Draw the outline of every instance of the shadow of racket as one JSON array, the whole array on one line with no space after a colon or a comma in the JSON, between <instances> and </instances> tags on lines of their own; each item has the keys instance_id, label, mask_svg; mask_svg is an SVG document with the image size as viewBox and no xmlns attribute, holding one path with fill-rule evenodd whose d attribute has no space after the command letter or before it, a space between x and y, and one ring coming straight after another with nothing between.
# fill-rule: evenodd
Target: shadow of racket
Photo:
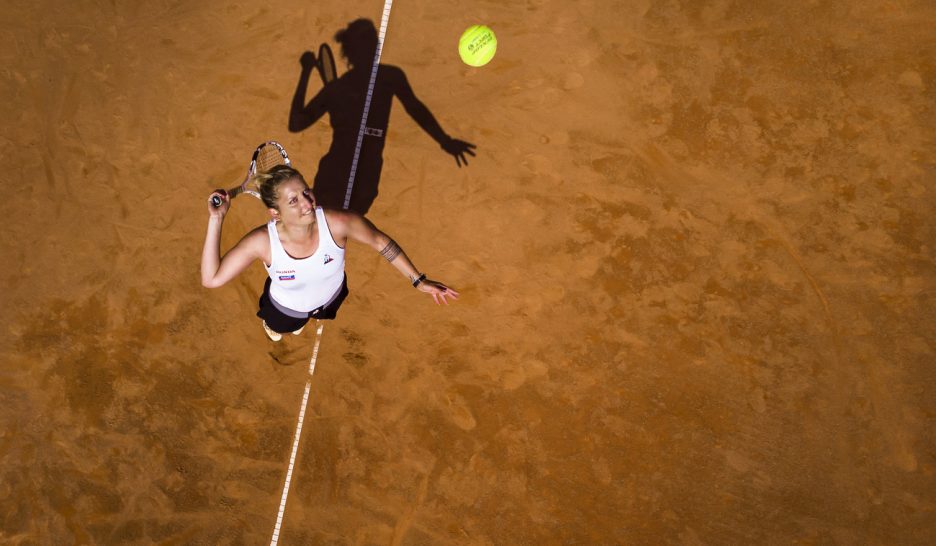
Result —
<instances>
[{"instance_id":1,"label":"shadow of racket","mask_svg":"<svg viewBox=\"0 0 936 546\"><path fill-rule=\"evenodd\" d=\"M337 78L337 71L333 54L330 47L326 44L323 43L319 48L317 60L317 69L324 85L326 85L333 81Z\"/></svg>"}]
</instances>

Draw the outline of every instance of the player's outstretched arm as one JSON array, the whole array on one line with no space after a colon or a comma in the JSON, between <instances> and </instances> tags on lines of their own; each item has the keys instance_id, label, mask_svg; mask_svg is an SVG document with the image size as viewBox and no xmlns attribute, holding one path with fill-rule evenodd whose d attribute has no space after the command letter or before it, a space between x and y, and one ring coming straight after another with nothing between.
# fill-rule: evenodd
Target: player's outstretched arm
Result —
<instances>
[{"instance_id":1,"label":"player's outstretched arm","mask_svg":"<svg viewBox=\"0 0 936 546\"><path fill-rule=\"evenodd\" d=\"M201 261L201 277L202 285L208 288L220 287L235 277L243 271L256 259L262 259L262 245L266 236L266 226L259 227L248 233L229 251L221 258L220 253L220 245L221 231L224 217L230 205L230 198L226 195L216 192L211 195L220 195L224 201L220 207L213 207L209 201L209 210L210 216Z\"/></svg>"},{"instance_id":2,"label":"player's outstretched arm","mask_svg":"<svg viewBox=\"0 0 936 546\"><path fill-rule=\"evenodd\" d=\"M348 211L341 211L341 223L346 237L367 245L377 251L398 270L409 279L413 286L425 293L430 294L437 304L448 304L450 299L454 301L458 298L459 293L440 282L428 279L414 265L399 245L390 237L378 229L367 219L355 213Z\"/></svg>"}]
</instances>

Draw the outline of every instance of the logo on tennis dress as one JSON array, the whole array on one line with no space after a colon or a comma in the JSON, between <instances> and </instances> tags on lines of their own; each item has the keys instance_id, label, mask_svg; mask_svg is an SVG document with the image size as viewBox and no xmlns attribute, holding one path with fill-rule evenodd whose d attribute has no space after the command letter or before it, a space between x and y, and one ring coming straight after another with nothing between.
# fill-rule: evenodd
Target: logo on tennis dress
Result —
<instances>
[{"instance_id":1,"label":"logo on tennis dress","mask_svg":"<svg viewBox=\"0 0 936 546\"><path fill-rule=\"evenodd\" d=\"M334 260L333 259L330 255L326 254L324 256L324 260L323 265L326 264L327 264Z\"/></svg>"},{"instance_id":2,"label":"logo on tennis dress","mask_svg":"<svg viewBox=\"0 0 936 546\"><path fill-rule=\"evenodd\" d=\"M280 281L284 281L295 280L295 270L277 270L278 278Z\"/></svg>"}]
</instances>

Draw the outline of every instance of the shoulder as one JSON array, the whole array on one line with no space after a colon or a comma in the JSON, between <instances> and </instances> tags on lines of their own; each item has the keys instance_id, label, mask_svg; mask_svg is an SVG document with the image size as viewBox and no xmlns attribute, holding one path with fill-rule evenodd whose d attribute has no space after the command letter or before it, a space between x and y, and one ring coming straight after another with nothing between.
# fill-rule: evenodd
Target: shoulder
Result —
<instances>
[{"instance_id":1,"label":"shoulder","mask_svg":"<svg viewBox=\"0 0 936 546\"><path fill-rule=\"evenodd\" d=\"M406 79L405 72L399 67L393 65L379 64L379 73L381 78L384 82L388 82L392 85L406 84Z\"/></svg>"},{"instance_id":2,"label":"shoulder","mask_svg":"<svg viewBox=\"0 0 936 546\"><path fill-rule=\"evenodd\" d=\"M245 235L245 238L259 238L268 234L269 224L263 224L256 227L250 231Z\"/></svg>"},{"instance_id":3,"label":"shoulder","mask_svg":"<svg viewBox=\"0 0 936 546\"><path fill-rule=\"evenodd\" d=\"M347 210L334 210L322 209L326 211L326 220L333 236L340 245L342 241L349 239L360 241L368 242L375 236L380 233L378 229L365 217L355 212Z\"/></svg>"},{"instance_id":4,"label":"shoulder","mask_svg":"<svg viewBox=\"0 0 936 546\"><path fill-rule=\"evenodd\" d=\"M269 246L269 238L268 225L264 224L256 227L250 231L243 237L242 242L254 248L264 248Z\"/></svg>"},{"instance_id":5,"label":"shoulder","mask_svg":"<svg viewBox=\"0 0 936 546\"><path fill-rule=\"evenodd\" d=\"M381 76L386 76L395 78L398 77L406 77L403 71L400 67L393 65L385 64L381 63L379 66L379 71Z\"/></svg>"},{"instance_id":6,"label":"shoulder","mask_svg":"<svg viewBox=\"0 0 936 546\"><path fill-rule=\"evenodd\" d=\"M343 210L324 208L323 206L322 210L329 228L333 235L344 237L347 233L348 229L356 222L360 221L363 217L357 213L349 210Z\"/></svg>"},{"instance_id":7,"label":"shoulder","mask_svg":"<svg viewBox=\"0 0 936 546\"><path fill-rule=\"evenodd\" d=\"M268 223L257 227L248 232L239 244L245 246L248 252L254 257L263 261L265 265L271 263L271 254L272 248L270 239Z\"/></svg>"},{"instance_id":8,"label":"shoulder","mask_svg":"<svg viewBox=\"0 0 936 546\"><path fill-rule=\"evenodd\" d=\"M270 249L269 237L267 234L267 225L262 225L246 233L228 253L234 256L257 258L263 259L269 255Z\"/></svg>"}]
</instances>

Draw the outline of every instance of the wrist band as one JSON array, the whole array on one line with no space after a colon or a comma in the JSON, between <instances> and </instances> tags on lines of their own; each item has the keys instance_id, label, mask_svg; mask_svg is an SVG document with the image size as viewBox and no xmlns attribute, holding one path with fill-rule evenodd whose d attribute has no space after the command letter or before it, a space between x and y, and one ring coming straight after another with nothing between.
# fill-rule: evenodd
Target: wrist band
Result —
<instances>
[{"instance_id":1,"label":"wrist band","mask_svg":"<svg viewBox=\"0 0 936 546\"><path fill-rule=\"evenodd\" d=\"M425 273L421 273L420 275L412 280L412 285L413 287L417 287L420 283L426 279L426 275Z\"/></svg>"}]
</instances>

